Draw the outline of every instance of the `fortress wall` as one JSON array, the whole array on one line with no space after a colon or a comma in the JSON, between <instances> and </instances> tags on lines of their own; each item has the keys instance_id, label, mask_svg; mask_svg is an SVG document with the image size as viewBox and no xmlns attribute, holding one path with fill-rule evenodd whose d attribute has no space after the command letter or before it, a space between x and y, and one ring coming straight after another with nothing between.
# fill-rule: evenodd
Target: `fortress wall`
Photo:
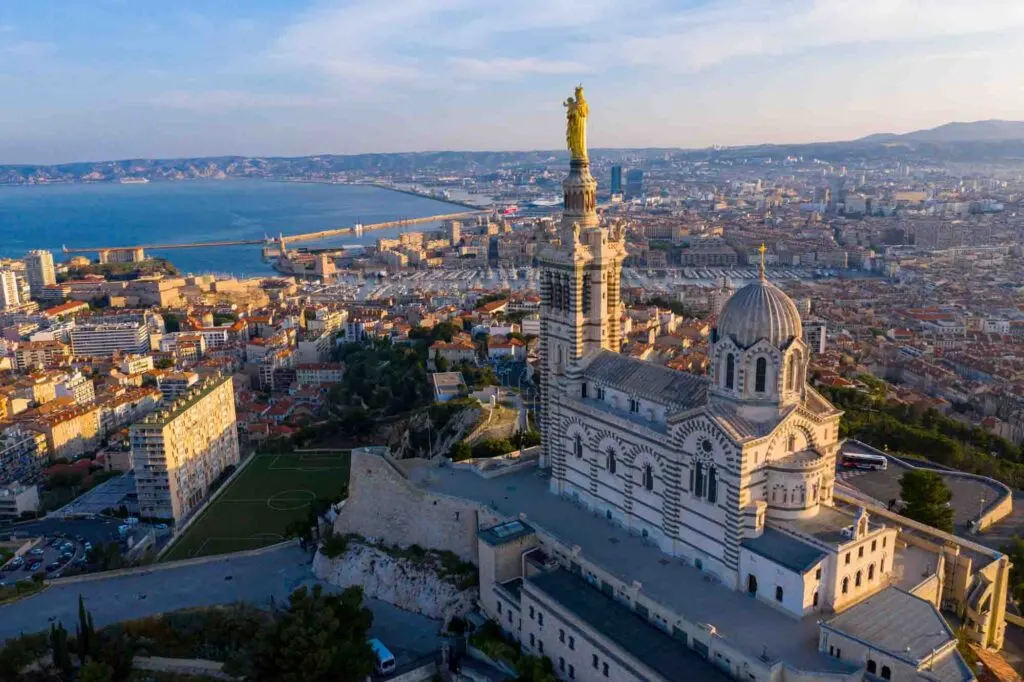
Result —
<instances>
[{"instance_id":1,"label":"fortress wall","mask_svg":"<svg viewBox=\"0 0 1024 682\"><path fill-rule=\"evenodd\" d=\"M490 525L494 515L468 501L426 492L411 483L386 456L353 450L348 500L335 522L335 533L356 533L365 537L404 547L417 544L424 548L450 551L466 560L477 561L476 533L481 512L485 515L484 525Z\"/></svg>"}]
</instances>

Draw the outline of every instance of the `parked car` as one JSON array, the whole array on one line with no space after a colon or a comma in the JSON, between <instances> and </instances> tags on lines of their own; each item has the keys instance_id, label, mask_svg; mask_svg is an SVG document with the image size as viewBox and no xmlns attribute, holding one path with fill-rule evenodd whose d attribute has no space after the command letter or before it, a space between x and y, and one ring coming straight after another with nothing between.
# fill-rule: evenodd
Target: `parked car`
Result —
<instances>
[{"instance_id":1,"label":"parked car","mask_svg":"<svg viewBox=\"0 0 1024 682\"><path fill-rule=\"evenodd\" d=\"M44 554L45 550L39 547L31 548L28 553L32 556L41 556Z\"/></svg>"},{"instance_id":2,"label":"parked car","mask_svg":"<svg viewBox=\"0 0 1024 682\"><path fill-rule=\"evenodd\" d=\"M18 556L11 560L10 565L11 567L16 569L21 567L25 564L25 560L22 556Z\"/></svg>"},{"instance_id":3,"label":"parked car","mask_svg":"<svg viewBox=\"0 0 1024 682\"><path fill-rule=\"evenodd\" d=\"M34 573L38 571L42 568L42 561L35 561L28 566L28 571Z\"/></svg>"}]
</instances>

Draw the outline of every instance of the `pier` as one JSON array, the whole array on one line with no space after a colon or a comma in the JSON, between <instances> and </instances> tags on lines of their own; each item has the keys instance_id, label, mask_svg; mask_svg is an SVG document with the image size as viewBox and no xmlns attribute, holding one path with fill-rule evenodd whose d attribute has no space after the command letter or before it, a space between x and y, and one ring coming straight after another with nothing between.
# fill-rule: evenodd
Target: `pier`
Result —
<instances>
[{"instance_id":1,"label":"pier","mask_svg":"<svg viewBox=\"0 0 1024 682\"><path fill-rule=\"evenodd\" d=\"M464 219L490 213L491 211L477 210L415 218L407 218L365 225L357 224L353 226L289 235L280 234L276 237L269 237L262 239L222 240L203 242L140 244L136 245L85 247L61 247L64 254L86 253L96 253L101 255L101 260L138 260L130 255L146 250L159 250L257 245L269 246L276 245L283 250L287 244L350 235L361 236L364 232L440 221ZM122 253L125 257L119 258Z\"/></svg>"}]
</instances>

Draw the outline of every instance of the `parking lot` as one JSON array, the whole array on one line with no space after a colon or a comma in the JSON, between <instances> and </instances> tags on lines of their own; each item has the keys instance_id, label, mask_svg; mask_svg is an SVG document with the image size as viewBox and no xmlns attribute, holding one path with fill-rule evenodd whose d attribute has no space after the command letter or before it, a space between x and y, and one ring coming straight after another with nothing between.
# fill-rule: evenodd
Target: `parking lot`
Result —
<instances>
[{"instance_id":1,"label":"parking lot","mask_svg":"<svg viewBox=\"0 0 1024 682\"><path fill-rule=\"evenodd\" d=\"M1003 492L1000 488L983 479L948 475L943 477L953 495L951 504L954 509L955 533L965 535L971 533L969 522L976 520L983 509L995 503ZM886 507L889 502L901 498L900 478L909 468L890 458L887 470L875 471L853 470L841 468L837 470L837 480L873 498ZM941 476L944 471L936 469Z\"/></svg>"},{"instance_id":2,"label":"parking lot","mask_svg":"<svg viewBox=\"0 0 1024 682\"><path fill-rule=\"evenodd\" d=\"M0 585L9 585L21 580L29 580L35 573L44 572L49 579L59 577L71 566L86 567L86 554L92 546L85 538L47 536L40 541L23 556L13 558L0 568Z\"/></svg>"}]
</instances>

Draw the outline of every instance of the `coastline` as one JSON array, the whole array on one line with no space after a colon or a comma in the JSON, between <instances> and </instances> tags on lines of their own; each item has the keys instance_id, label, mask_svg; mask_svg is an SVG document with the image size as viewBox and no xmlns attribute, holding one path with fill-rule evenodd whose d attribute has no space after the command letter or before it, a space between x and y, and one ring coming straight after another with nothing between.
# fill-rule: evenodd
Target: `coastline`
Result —
<instances>
[{"instance_id":1,"label":"coastline","mask_svg":"<svg viewBox=\"0 0 1024 682\"><path fill-rule=\"evenodd\" d=\"M451 199L399 187L379 182L331 181L327 180L307 179L271 179L272 182L333 185L354 186L367 186L400 193L412 196L450 204L473 210L485 211L491 208L487 206L483 206L455 199Z\"/></svg>"}]
</instances>

